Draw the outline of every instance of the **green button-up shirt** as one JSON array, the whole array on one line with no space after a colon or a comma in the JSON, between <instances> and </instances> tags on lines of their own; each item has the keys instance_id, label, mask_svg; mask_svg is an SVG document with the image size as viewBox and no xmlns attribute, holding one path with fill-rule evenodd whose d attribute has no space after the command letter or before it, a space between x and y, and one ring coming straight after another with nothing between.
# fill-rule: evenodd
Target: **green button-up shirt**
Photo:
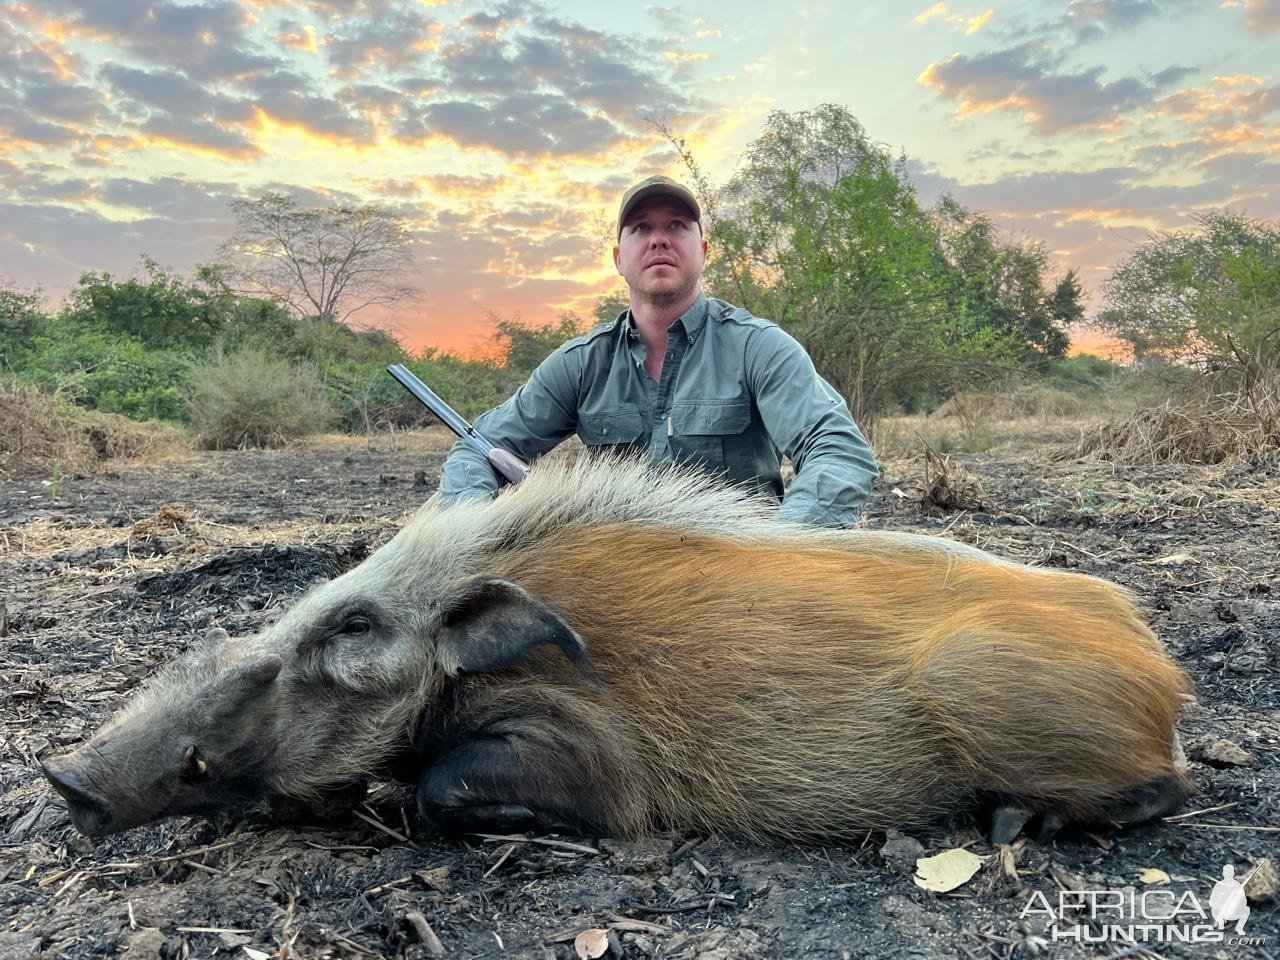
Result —
<instances>
[{"instance_id":1,"label":"green button-up shirt","mask_svg":"<svg viewBox=\"0 0 1280 960\"><path fill-rule=\"evenodd\" d=\"M840 528L855 524L878 471L873 454L840 395L818 373L801 345L776 325L724 302L701 296L670 328L660 382L655 382L644 369L646 349L628 312L555 350L509 400L476 420L475 429L490 442L532 462L575 431L588 448L624 452L644 450L652 462L684 462L724 476L729 482L748 483L782 501L780 518ZM482 454L461 440L446 459L440 490L443 500L493 497L501 481ZM796 474L785 496L780 469L780 455L789 457Z\"/></svg>"}]
</instances>

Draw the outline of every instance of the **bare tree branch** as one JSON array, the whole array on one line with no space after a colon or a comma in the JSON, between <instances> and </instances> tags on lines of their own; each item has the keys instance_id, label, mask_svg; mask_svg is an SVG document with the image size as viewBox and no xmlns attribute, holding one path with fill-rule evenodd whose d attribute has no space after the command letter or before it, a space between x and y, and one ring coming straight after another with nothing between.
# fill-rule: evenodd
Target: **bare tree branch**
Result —
<instances>
[{"instance_id":1,"label":"bare tree branch","mask_svg":"<svg viewBox=\"0 0 1280 960\"><path fill-rule=\"evenodd\" d=\"M257 200L237 199L229 203L237 221L237 230L220 248L219 261L232 291L242 295L270 297L288 306L298 317L312 315L343 324L359 311L374 305L390 306L413 298L419 291L399 279L410 265L408 223L400 216L373 206L353 207L338 205L322 208L301 208L291 196L270 192Z\"/></svg>"}]
</instances>

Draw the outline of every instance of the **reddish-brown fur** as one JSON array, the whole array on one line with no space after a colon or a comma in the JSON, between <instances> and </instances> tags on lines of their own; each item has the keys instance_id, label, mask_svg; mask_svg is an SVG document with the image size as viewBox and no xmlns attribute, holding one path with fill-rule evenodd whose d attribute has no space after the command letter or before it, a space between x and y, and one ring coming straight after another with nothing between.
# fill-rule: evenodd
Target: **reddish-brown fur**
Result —
<instances>
[{"instance_id":1,"label":"reddish-brown fur","mask_svg":"<svg viewBox=\"0 0 1280 960\"><path fill-rule=\"evenodd\" d=\"M555 711L572 713L577 735L625 747L601 750L589 775L606 779L619 831L633 834L663 823L776 836L847 835L858 830L915 823L989 793L1084 820L1123 818L1122 799L1129 791L1165 778L1180 781L1172 756L1173 725L1188 684L1119 590L1092 578L922 550L835 549L805 541L746 544L679 531L618 526L565 532L523 551L499 557L483 572L513 581L540 598L583 636L598 682L590 681L555 656L538 657L534 669L479 682L484 689L500 683L507 702L555 703Z\"/></svg>"}]
</instances>

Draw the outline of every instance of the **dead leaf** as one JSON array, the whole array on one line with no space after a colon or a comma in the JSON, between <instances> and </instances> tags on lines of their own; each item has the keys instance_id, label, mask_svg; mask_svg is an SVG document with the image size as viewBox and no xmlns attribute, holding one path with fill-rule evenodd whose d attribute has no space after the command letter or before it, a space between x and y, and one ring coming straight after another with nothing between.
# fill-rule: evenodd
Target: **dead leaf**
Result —
<instances>
[{"instance_id":1,"label":"dead leaf","mask_svg":"<svg viewBox=\"0 0 1280 960\"><path fill-rule=\"evenodd\" d=\"M607 931L599 928L591 928L581 932L574 938L574 948L577 956L582 960L596 960L606 954L609 948Z\"/></svg>"},{"instance_id":2,"label":"dead leaf","mask_svg":"<svg viewBox=\"0 0 1280 960\"><path fill-rule=\"evenodd\" d=\"M929 890L942 893L956 889L972 878L981 867L985 859L961 848L954 848L933 856L916 860L916 874L912 877L917 886Z\"/></svg>"},{"instance_id":3,"label":"dead leaf","mask_svg":"<svg viewBox=\"0 0 1280 960\"><path fill-rule=\"evenodd\" d=\"M249 960L270 960L270 954L266 952L245 946L241 947Z\"/></svg>"},{"instance_id":4,"label":"dead leaf","mask_svg":"<svg viewBox=\"0 0 1280 960\"><path fill-rule=\"evenodd\" d=\"M1160 869L1152 868L1145 868L1138 872L1138 879L1143 883L1149 885L1167 884L1171 881L1168 874Z\"/></svg>"}]
</instances>

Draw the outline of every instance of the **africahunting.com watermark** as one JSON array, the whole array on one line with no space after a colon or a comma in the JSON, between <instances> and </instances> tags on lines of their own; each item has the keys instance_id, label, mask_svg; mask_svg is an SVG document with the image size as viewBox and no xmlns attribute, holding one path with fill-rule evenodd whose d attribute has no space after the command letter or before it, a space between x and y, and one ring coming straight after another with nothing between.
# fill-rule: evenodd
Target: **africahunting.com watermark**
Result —
<instances>
[{"instance_id":1,"label":"africahunting.com watermark","mask_svg":"<svg viewBox=\"0 0 1280 960\"><path fill-rule=\"evenodd\" d=\"M1248 937L1244 930L1250 913L1243 882L1234 879L1234 868L1228 864L1222 871L1223 879L1215 884L1206 901L1201 900L1193 891L1162 887L1145 890L1060 890L1055 896L1034 892L1020 915L1022 919L1038 918L1048 924L1046 933L1052 940L1086 943L1221 943L1252 946L1263 945L1266 937Z\"/></svg>"}]
</instances>

